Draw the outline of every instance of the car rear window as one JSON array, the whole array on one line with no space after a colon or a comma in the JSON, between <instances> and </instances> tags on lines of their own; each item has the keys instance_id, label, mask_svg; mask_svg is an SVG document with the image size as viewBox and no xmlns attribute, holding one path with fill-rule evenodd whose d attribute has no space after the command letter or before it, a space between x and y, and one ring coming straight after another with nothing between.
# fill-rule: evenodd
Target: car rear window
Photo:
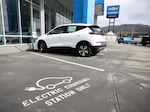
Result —
<instances>
[{"instance_id":1,"label":"car rear window","mask_svg":"<svg viewBox=\"0 0 150 112\"><path fill-rule=\"evenodd\" d=\"M89 26L89 27L93 32L97 32L100 33L101 31L100 27L98 26Z\"/></svg>"}]
</instances>

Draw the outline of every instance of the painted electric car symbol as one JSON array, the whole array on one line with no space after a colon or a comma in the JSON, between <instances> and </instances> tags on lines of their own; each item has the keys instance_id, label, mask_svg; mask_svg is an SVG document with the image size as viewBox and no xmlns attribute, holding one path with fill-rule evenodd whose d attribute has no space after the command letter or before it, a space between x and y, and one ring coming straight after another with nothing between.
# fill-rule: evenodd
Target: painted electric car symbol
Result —
<instances>
[{"instance_id":1,"label":"painted electric car symbol","mask_svg":"<svg viewBox=\"0 0 150 112\"><path fill-rule=\"evenodd\" d=\"M23 90L30 91L42 90L49 89L47 90L51 89L55 89L56 87L56 86L66 83L71 83L71 82L73 78L71 77L45 77L47 78L43 78L37 81L36 83L36 87L27 87ZM59 80L60 81L54 84L55 83L49 83L45 85L41 84L47 81L50 82L55 80Z\"/></svg>"}]
</instances>

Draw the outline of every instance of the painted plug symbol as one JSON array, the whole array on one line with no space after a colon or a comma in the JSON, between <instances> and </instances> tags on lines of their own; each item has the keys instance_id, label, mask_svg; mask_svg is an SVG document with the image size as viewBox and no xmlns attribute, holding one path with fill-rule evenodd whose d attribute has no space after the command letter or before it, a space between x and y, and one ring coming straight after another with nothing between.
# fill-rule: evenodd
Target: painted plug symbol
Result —
<instances>
[{"instance_id":1,"label":"painted plug symbol","mask_svg":"<svg viewBox=\"0 0 150 112\"><path fill-rule=\"evenodd\" d=\"M43 78L37 81L36 84L37 87L27 87L23 90L30 91L42 90L49 89L47 90L51 89L55 89L56 87L56 86L66 83L71 83L71 82L73 78L71 77L45 77L47 78ZM57 83L53 84L48 84L44 86L42 85L40 85L40 83L48 80L58 80L61 79L61 81Z\"/></svg>"}]
</instances>

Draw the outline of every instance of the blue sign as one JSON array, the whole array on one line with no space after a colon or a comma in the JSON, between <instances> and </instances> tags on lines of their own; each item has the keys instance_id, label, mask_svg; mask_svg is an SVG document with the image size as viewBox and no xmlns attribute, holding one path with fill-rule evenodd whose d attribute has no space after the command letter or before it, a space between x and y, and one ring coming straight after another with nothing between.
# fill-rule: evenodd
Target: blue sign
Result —
<instances>
[{"instance_id":1,"label":"blue sign","mask_svg":"<svg viewBox=\"0 0 150 112\"><path fill-rule=\"evenodd\" d=\"M104 0L95 0L95 4L97 5L98 4L104 4Z\"/></svg>"},{"instance_id":2,"label":"blue sign","mask_svg":"<svg viewBox=\"0 0 150 112\"><path fill-rule=\"evenodd\" d=\"M95 15L99 16L104 15L104 0L95 0Z\"/></svg>"},{"instance_id":3,"label":"blue sign","mask_svg":"<svg viewBox=\"0 0 150 112\"><path fill-rule=\"evenodd\" d=\"M119 17L119 13L120 5L116 5L112 6L108 6L107 9L107 18L118 18Z\"/></svg>"}]
</instances>

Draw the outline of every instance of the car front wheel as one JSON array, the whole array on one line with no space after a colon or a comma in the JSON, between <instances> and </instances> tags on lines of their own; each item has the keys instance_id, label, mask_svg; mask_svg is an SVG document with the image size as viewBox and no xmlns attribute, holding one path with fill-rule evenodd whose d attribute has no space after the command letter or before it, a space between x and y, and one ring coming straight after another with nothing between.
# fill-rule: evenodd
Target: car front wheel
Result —
<instances>
[{"instance_id":1,"label":"car front wheel","mask_svg":"<svg viewBox=\"0 0 150 112\"><path fill-rule=\"evenodd\" d=\"M80 43L77 47L77 52L79 56L84 57L89 57L91 54L91 48L89 44L83 43L81 45Z\"/></svg>"},{"instance_id":2,"label":"car front wheel","mask_svg":"<svg viewBox=\"0 0 150 112\"><path fill-rule=\"evenodd\" d=\"M43 41L42 40L39 44L38 48L41 53L45 52L45 51L47 48L46 43Z\"/></svg>"}]
</instances>

